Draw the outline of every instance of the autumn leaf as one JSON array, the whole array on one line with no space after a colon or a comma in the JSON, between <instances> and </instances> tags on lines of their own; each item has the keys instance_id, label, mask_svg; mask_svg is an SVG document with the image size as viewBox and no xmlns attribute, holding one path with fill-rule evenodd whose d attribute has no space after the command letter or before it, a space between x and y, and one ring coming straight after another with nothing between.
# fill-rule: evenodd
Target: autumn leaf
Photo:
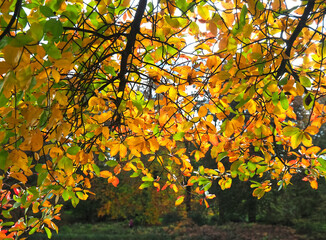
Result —
<instances>
[{"instance_id":1,"label":"autumn leaf","mask_svg":"<svg viewBox=\"0 0 326 240\"><path fill-rule=\"evenodd\" d=\"M179 206L184 200L184 196L179 196L175 202L175 206Z\"/></svg>"}]
</instances>

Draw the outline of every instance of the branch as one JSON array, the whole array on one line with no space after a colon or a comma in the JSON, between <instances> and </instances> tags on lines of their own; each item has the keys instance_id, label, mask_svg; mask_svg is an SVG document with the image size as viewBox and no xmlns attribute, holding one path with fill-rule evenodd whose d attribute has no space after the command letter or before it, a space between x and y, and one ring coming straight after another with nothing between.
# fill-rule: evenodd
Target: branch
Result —
<instances>
[{"instance_id":1,"label":"branch","mask_svg":"<svg viewBox=\"0 0 326 240\"><path fill-rule=\"evenodd\" d=\"M11 28L20 12L21 7L22 3L22 0L17 0L15 8L14 13L9 23L5 29L0 36L0 41L9 33Z\"/></svg>"},{"instance_id":2,"label":"branch","mask_svg":"<svg viewBox=\"0 0 326 240\"><path fill-rule=\"evenodd\" d=\"M109 40L113 38L116 38L121 36L125 36L125 34L123 33L118 33L112 34L108 36L106 36L102 34L95 31L90 30L86 29L83 29L75 27L63 27L65 31L66 30L72 30L77 32L80 31L84 33L88 33L93 34L93 35L101 38L105 40Z\"/></svg>"},{"instance_id":3,"label":"branch","mask_svg":"<svg viewBox=\"0 0 326 240\"><path fill-rule=\"evenodd\" d=\"M125 76L127 72L127 68L128 58L131 53L132 53L135 43L136 39L136 35L140 32L140 24L147 4L147 0L140 0L139 3L138 7L136 11L135 17L131 25L131 29L129 34L127 36L127 42L126 47L122 54L121 62L120 67L120 71L118 76L120 80L119 86L118 88L118 92L123 92L125 88L127 81ZM122 100L123 96L123 94L121 97L117 98L116 107L118 108Z\"/></svg>"},{"instance_id":4,"label":"branch","mask_svg":"<svg viewBox=\"0 0 326 240\"><path fill-rule=\"evenodd\" d=\"M287 42L287 47L285 51L286 56L290 56L291 52L291 50L296 39L302 30L306 25L307 20L309 15L313 9L314 8L315 0L308 0L308 3L300 20L298 24L293 32L291 36ZM286 62L289 60L284 58L283 59L279 68L278 69L276 77L276 79L278 79L285 73L286 69Z\"/></svg>"}]
</instances>

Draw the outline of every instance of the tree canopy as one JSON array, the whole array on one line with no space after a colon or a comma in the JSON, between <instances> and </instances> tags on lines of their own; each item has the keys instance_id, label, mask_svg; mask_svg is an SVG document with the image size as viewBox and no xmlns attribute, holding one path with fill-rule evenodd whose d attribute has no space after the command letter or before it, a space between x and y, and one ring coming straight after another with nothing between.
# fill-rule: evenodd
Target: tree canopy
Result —
<instances>
[{"instance_id":1,"label":"tree canopy","mask_svg":"<svg viewBox=\"0 0 326 240\"><path fill-rule=\"evenodd\" d=\"M119 172L125 171L141 179L140 189L153 187L160 191L169 187L176 192L189 186L205 205L214 196L208 192L214 180L223 189L231 187L233 177L245 181L252 181L253 195L260 198L273 187L284 188L295 174L304 174L312 188L318 189L317 179L326 174L325 150L313 145L312 138L326 121L325 108L326 79L324 74L326 52L325 25L326 4L324 0L293 1L267 0L135 0L5 0L1 2L0 26L0 92L0 197L1 203L0 238L22 238L37 231L45 231L49 237L57 227L53 221L60 218L61 199L76 205L90 194L91 181L95 177L105 178L112 185L119 186ZM175 204L180 205L186 197L182 191ZM203 161L208 156L211 162Z\"/></svg>"}]
</instances>

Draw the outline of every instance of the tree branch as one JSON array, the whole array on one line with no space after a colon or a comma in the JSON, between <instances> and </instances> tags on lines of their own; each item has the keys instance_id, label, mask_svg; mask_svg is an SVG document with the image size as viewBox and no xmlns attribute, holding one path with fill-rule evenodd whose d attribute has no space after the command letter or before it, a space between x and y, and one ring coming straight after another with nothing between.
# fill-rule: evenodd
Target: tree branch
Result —
<instances>
[{"instance_id":1,"label":"tree branch","mask_svg":"<svg viewBox=\"0 0 326 240\"><path fill-rule=\"evenodd\" d=\"M0 36L0 41L9 33L11 28L20 12L21 7L22 3L22 0L17 0L15 8L14 13L9 23L5 29Z\"/></svg>"},{"instance_id":2,"label":"tree branch","mask_svg":"<svg viewBox=\"0 0 326 240\"><path fill-rule=\"evenodd\" d=\"M308 19L309 14L312 12L315 4L315 0L308 0L308 3L300 20L298 24L292 34L290 38L286 41L287 47L284 53L288 56L290 56L291 52L291 50L296 39L302 30L306 25L306 23ZM285 73L286 69L286 64L288 60L289 59L284 58L283 59L279 67L277 72L276 79L278 79Z\"/></svg>"},{"instance_id":3,"label":"tree branch","mask_svg":"<svg viewBox=\"0 0 326 240\"><path fill-rule=\"evenodd\" d=\"M140 0L139 3L138 7L136 11L135 17L131 25L131 29L129 34L127 36L127 42L125 50L123 51L121 55L122 55L120 66L120 71L118 75L120 81L118 89L118 92L123 92L125 88L127 81L125 76L127 72L128 56L132 53L135 43L136 39L136 35L140 32L140 24L147 4L147 0ZM122 100L123 96L123 94L121 97L117 98L116 105L117 109L118 108Z\"/></svg>"},{"instance_id":4,"label":"tree branch","mask_svg":"<svg viewBox=\"0 0 326 240\"><path fill-rule=\"evenodd\" d=\"M125 34L123 33L118 33L112 34L108 36L106 36L102 34L95 31L90 30L86 29L83 29L75 27L64 27L64 30L72 30L77 32L80 31L84 33L89 33L93 35L101 38L105 40L109 40L113 38L117 38L121 36L125 36Z\"/></svg>"}]
</instances>

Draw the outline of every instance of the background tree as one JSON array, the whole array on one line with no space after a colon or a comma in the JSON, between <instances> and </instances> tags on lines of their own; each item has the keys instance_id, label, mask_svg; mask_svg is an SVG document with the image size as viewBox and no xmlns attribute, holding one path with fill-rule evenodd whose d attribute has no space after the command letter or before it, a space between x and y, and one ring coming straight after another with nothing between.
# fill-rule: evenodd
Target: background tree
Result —
<instances>
[{"instance_id":1,"label":"background tree","mask_svg":"<svg viewBox=\"0 0 326 240\"><path fill-rule=\"evenodd\" d=\"M167 0L158 2L119 0L81 1L77 0L17 0L2 2L0 21L1 59L0 136L1 146L0 157L1 215L1 234L21 238L37 231L44 231L51 237L51 229L58 230L53 220L59 218L61 197L75 206L90 195L91 179L97 176L107 179L108 183L118 187L120 171L131 171L142 179L141 189L152 187L159 189L171 188L175 191L191 185L196 194L201 194L201 202L208 205L207 199L214 197L206 191L216 179L222 189L230 188L233 177L245 181L252 180L253 195L260 198L271 189L272 181L283 187L290 183L292 176L303 173L313 188L317 188L317 178L325 176L326 166L322 148L313 145L312 135L316 135L325 121L324 104L318 100L324 97L325 91L324 61L325 57L325 1L313 0L297 2L290 6L290 2L275 0L205 1ZM296 97L301 97L308 117L303 126L298 125L292 103ZM200 162L209 150L216 163L215 167L206 167ZM11 222L11 213L20 208L25 209L24 214ZM192 143L195 149L189 153L182 144L185 140ZM159 176L153 176L152 166L160 166ZM180 195L175 202L180 205L186 196ZM214 125L215 120L222 124Z\"/></svg>"}]
</instances>

